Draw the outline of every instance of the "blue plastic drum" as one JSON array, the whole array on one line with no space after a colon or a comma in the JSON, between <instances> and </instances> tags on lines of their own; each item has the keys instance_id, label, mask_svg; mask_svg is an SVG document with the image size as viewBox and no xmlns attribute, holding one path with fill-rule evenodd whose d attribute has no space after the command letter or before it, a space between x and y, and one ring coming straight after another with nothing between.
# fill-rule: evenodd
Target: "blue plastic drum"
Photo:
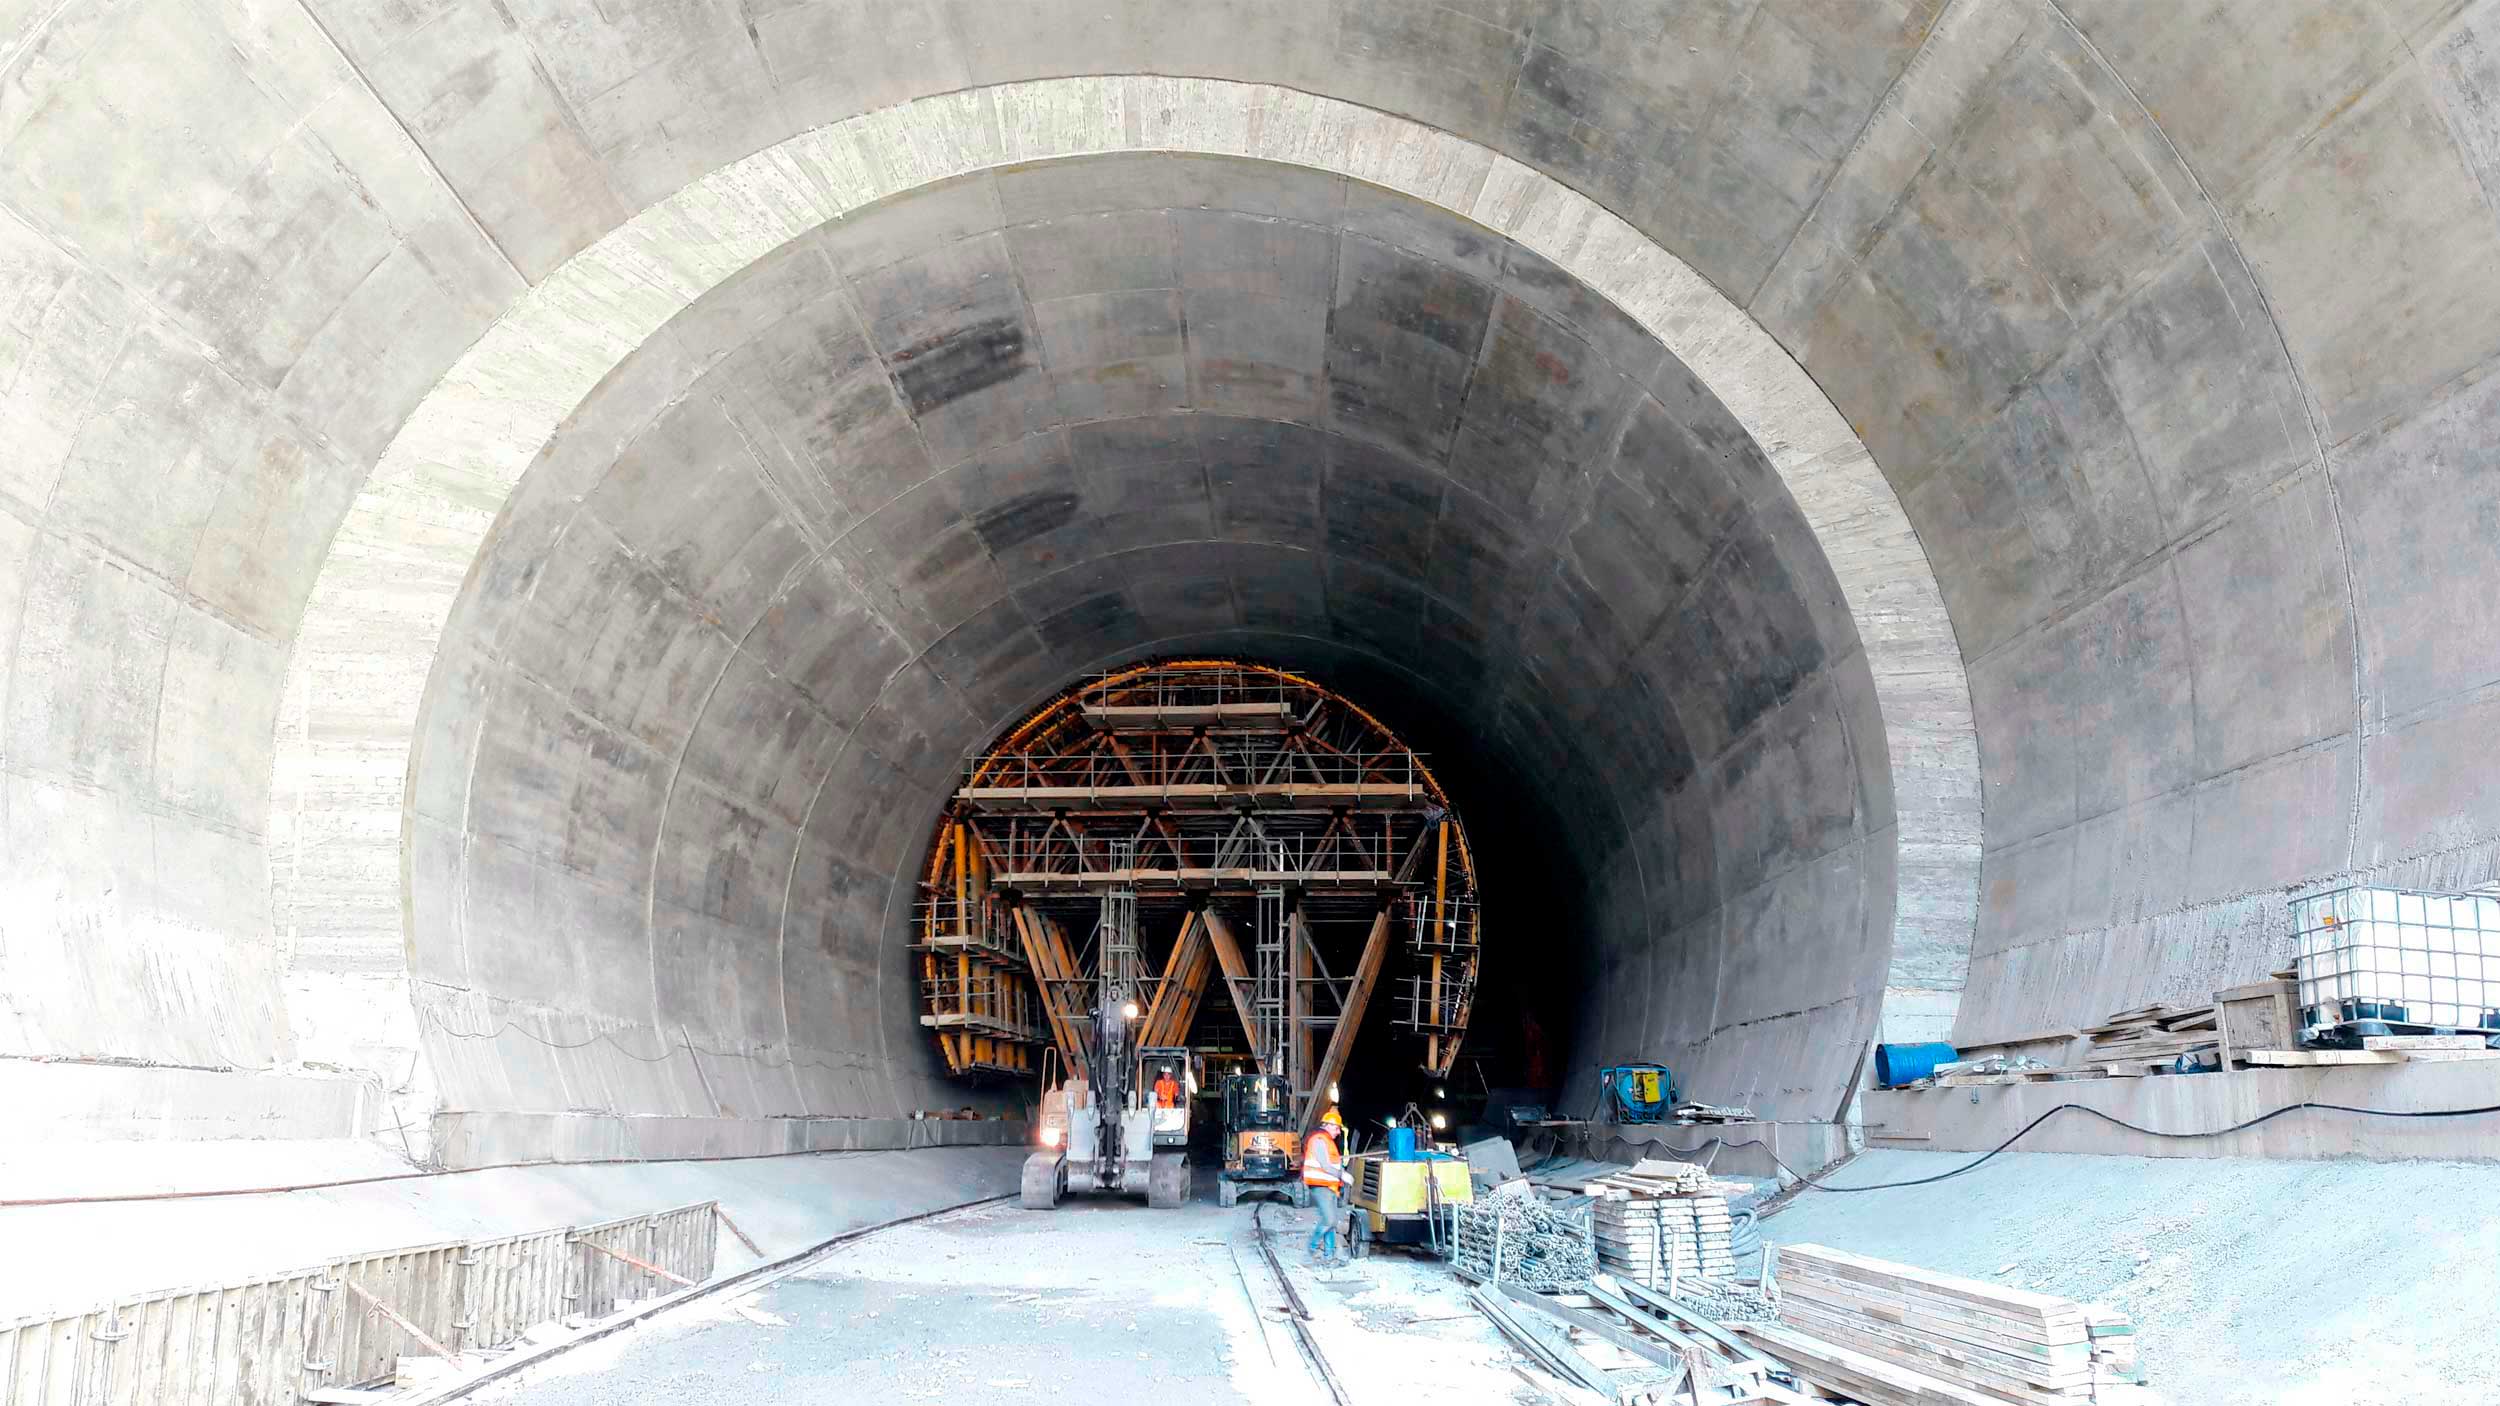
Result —
<instances>
[{"instance_id":1,"label":"blue plastic drum","mask_svg":"<svg viewBox=\"0 0 2500 1406\"><path fill-rule=\"evenodd\" d=\"M1896 1087L1913 1082L1930 1074L1939 1066L1956 1061L1957 1051L1948 1042L1878 1044L1875 1055L1877 1083L1882 1087Z\"/></svg>"}]
</instances>

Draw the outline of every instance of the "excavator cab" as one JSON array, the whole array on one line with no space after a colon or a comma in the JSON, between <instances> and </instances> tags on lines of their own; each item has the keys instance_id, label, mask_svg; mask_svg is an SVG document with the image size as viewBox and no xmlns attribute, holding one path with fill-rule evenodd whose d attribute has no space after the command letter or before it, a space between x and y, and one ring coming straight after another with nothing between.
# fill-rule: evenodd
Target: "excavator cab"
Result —
<instances>
[{"instance_id":1,"label":"excavator cab","mask_svg":"<svg viewBox=\"0 0 2500 1406\"><path fill-rule=\"evenodd\" d=\"M1139 1051L1140 1069L1137 1084L1141 1105L1151 1111L1151 1144L1158 1153L1188 1147L1190 1104L1196 1088L1189 1050L1185 1047L1145 1047Z\"/></svg>"}]
</instances>

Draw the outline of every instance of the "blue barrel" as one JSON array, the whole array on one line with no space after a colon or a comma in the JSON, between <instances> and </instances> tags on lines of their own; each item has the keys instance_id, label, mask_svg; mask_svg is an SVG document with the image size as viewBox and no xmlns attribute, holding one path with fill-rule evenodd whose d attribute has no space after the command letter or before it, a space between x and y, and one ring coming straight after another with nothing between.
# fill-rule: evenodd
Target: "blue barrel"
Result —
<instances>
[{"instance_id":1,"label":"blue barrel","mask_svg":"<svg viewBox=\"0 0 2500 1406\"><path fill-rule=\"evenodd\" d=\"M1948 1042L1878 1045L1875 1053L1877 1082L1881 1087L1895 1087L1913 1082L1932 1073L1937 1067L1957 1060L1957 1051Z\"/></svg>"},{"instance_id":2,"label":"blue barrel","mask_svg":"<svg viewBox=\"0 0 2500 1406\"><path fill-rule=\"evenodd\" d=\"M1388 1147L1390 1160L1400 1162L1421 1161L1419 1131L1410 1127L1398 1126L1388 1129Z\"/></svg>"}]
</instances>

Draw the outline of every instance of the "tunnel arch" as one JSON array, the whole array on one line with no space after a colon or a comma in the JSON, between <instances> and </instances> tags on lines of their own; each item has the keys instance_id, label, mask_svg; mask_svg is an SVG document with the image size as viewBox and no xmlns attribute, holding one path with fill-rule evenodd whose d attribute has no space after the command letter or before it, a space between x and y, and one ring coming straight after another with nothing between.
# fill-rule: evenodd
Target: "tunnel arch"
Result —
<instances>
[{"instance_id":1,"label":"tunnel arch","mask_svg":"<svg viewBox=\"0 0 2500 1406\"><path fill-rule=\"evenodd\" d=\"M1735 892L1778 877L1783 834L1830 873L1892 863L1878 703L1839 588L1767 457L1695 379L1633 322L1530 251L1432 205L1317 172L1150 152L930 187L773 250L611 371L532 466L464 581L411 762L410 943L418 1018L450 1108L481 1111L638 1090L673 1111L924 1106L932 1100L901 962L910 862L891 823L839 832L810 818L846 808L935 819L955 757L1087 670L1164 647L1245 651L1369 686L1478 787L1566 817L1535 840L1593 857L1544 904L1549 925L1586 899L1613 915L1569 949L1626 948L1604 1019L1649 1042L1653 905L1694 940L1721 922L1720 868ZM913 399L898 364L951 347L1012 348L1062 306L1130 308L1138 220L1190 223L1207 280L1186 280L1187 403L1161 394L1098 419L1099 357L1040 355L1039 380L971 376L960 398ZM1782 996L1756 972L1744 1021L1836 1024L1792 1098L1835 1099L1879 975L1854 956ZM1382 310L1416 312L1473 367L1471 392L1421 439L1397 369L1362 350ZM1890 934L1889 892L1859 898L1855 880L1817 898L1853 953L1867 924L1878 969ZM1762 792L1719 867L1704 789L1719 777ZM1684 961L1677 1030L1690 1041L1714 1019L1718 964ZM876 443L882 459L949 466L865 474L847 446ZM762 846L710 844L725 800ZM1306 290L1284 301L1230 298L1242 276ZM835 996L842 1050L802 1052ZM1712 689L1769 668L1749 703L1722 705ZM1054 250L1129 249L1081 276ZM789 889L764 895L739 871L765 857ZM1772 758L1756 775L1719 760L1739 740ZM795 765L795 795L759 779L776 757ZM735 1001L715 1002L707 972L736 968ZM1627 650L1650 633L1669 646L1632 670ZM1820 788L1804 812L1779 786L1804 776ZM1636 693L1609 707L1604 682L1620 667ZM1680 716L1699 702L1706 724L1690 744ZM616 673L601 661L648 656L654 669ZM1339 396L1312 377L1324 349Z\"/></svg>"},{"instance_id":2,"label":"tunnel arch","mask_svg":"<svg viewBox=\"0 0 2500 1406\"><path fill-rule=\"evenodd\" d=\"M282 888L281 922L386 932L405 921L383 852L397 849L404 793L384 783L417 743L415 716L452 598L512 486L590 389L674 313L769 250L855 207L971 171L1132 150L1205 152L1329 171L1420 198L1500 231L1586 282L1688 361L1764 449L1821 543L1864 635L1894 774L1920 778L1903 792L1899 850L1926 901L1902 905L1895 945L1912 991L1951 990L1967 945L1975 894L1977 781L1965 692L1940 592L1882 474L1821 393L1769 336L1679 260L1571 189L1489 150L1406 119L1268 85L1141 77L1057 79L923 99L804 134L698 180L597 243L518 301L411 416L350 511L316 583L293 660L273 774L283 814L332 852L321 867L345 880L300 879ZM358 694L359 729L341 729L322 712L345 697L328 680L388 681L394 698L377 729L370 691ZM324 780L345 770L369 784L349 793ZM373 851L362 863L340 856L350 842ZM361 730L352 750L332 740Z\"/></svg>"}]
</instances>

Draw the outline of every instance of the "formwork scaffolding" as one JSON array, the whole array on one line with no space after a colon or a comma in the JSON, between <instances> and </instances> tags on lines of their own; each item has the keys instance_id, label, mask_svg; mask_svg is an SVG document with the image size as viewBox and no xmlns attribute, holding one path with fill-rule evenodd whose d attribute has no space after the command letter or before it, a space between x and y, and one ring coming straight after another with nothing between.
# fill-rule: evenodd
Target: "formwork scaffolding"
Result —
<instances>
[{"instance_id":1,"label":"formwork scaffolding","mask_svg":"<svg viewBox=\"0 0 2500 1406\"><path fill-rule=\"evenodd\" d=\"M1037 711L972 759L930 849L915 931L927 1024L955 1072L1023 1075L1039 1067L1038 1048L1055 1044L1067 1068L1084 1068L1106 931L1134 946L1110 955L1135 964L1143 1046L1184 1043L1211 983L1260 1069L1285 1075L1306 1118L1344 1067L1365 1009L1384 985L1428 1075L1445 1077L1464 1040L1482 943L1473 856L1459 821L1424 760L1371 715L1326 687L1282 670L1224 659L1141 664L1095 677ZM1032 994L1021 1006L1005 990L1020 983Z\"/></svg>"}]
</instances>

